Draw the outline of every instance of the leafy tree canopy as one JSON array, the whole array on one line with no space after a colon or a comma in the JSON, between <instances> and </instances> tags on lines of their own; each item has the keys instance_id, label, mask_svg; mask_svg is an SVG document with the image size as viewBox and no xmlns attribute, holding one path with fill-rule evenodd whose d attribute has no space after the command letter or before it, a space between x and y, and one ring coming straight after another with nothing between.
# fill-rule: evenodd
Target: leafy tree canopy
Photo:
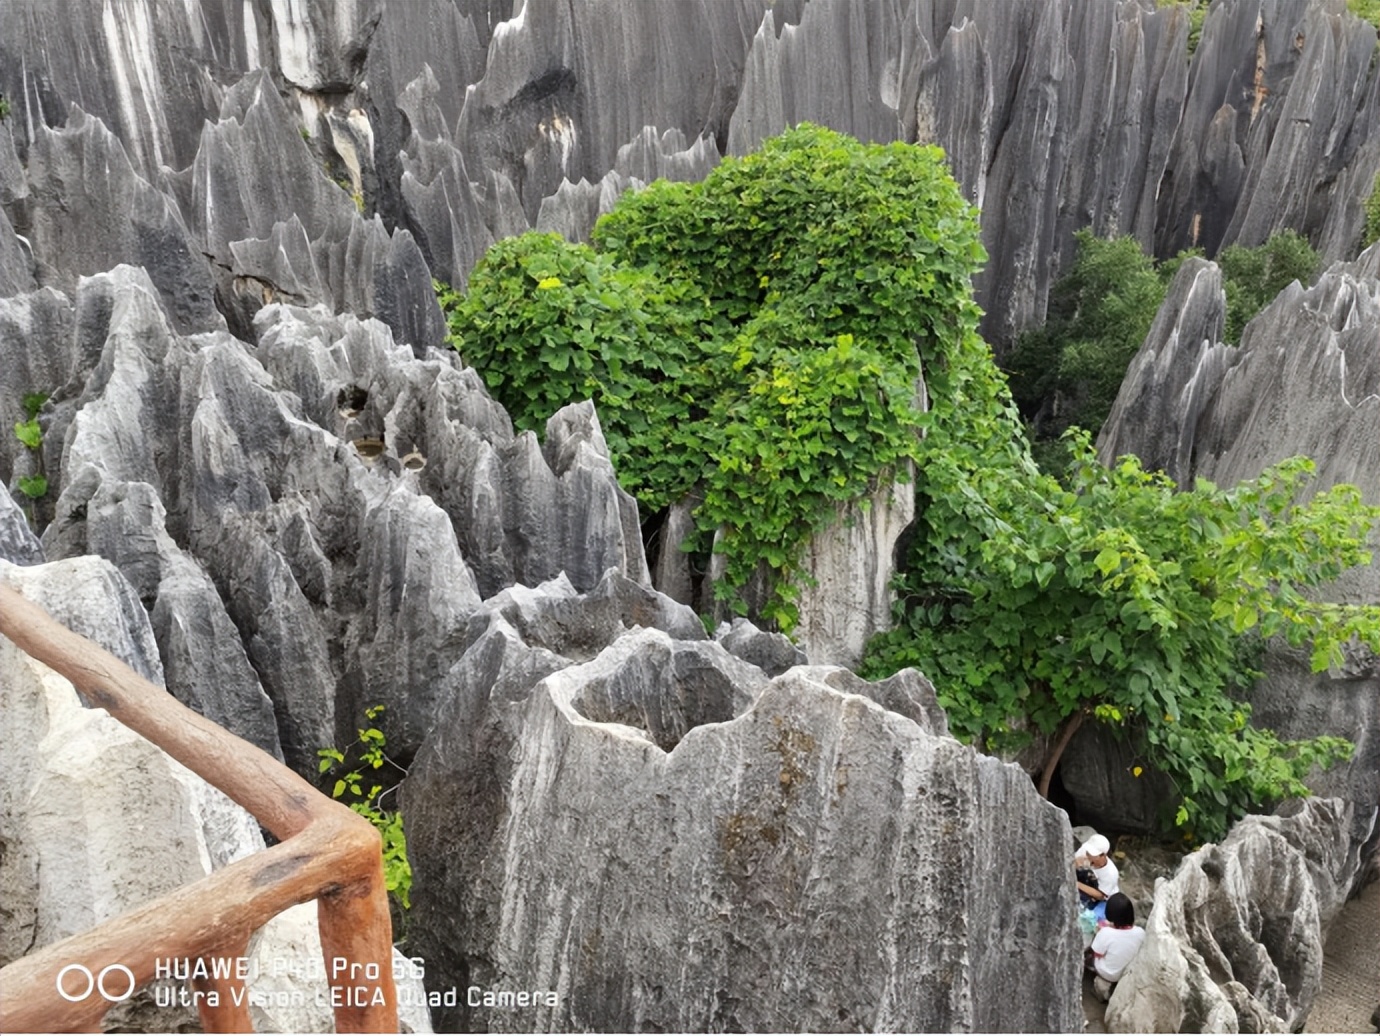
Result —
<instances>
[{"instance_id":1,"label":"leafy tree canopy","mask_svg":"<svg viewBox=\"0 0 1380 1036\"><path fill-rule=\"evenodd\" d=\"M1066 440L1072 455L1066 486L1051 479L986 476L960 508L928 500L906 572L900 625L874 641L866 670L873 676L914 665L932 678L956 734L996 750L1016 750L1038 732L1058 737L1044 769L1046 782L1073 730L1088 719L1107 724L1132 740L1148 766L1167 774L1179 791L1163 818L1202 838L1218 838L1241 813L1287 796L1305 794L1308 770L1349 755L1349 744L1331 736L1290 743L1249 724L1250 708L1232 695L1255 680L1247 649L1254 639L1279 635L1296 644L1311 644L1314 669L1340 663L1344 645L1356 637L1380 651L1380 606L1350 607L1317 602L1303 592L1371 559L1365 544L1380 510L1363 504L1355 487L1339 486L1298 504L1314 465L1295 457L1228 491L1203 481L1187 492L1126 456L1110 471L1098 464L1085 432L1073 432Z\"/></svg>"},{"instance_id":2,"label":"leafy tree canopy","mask_svg":"<svg viewBox=\"0 0 1380 1036\"><path fill-rule=\"evenodd\" d=\"M498 243L474 271L466 295L443 292L453 340L522 427L535 429L564 404L593 397L620 475L646 508L659 509L697 490L698 549L724 551L729 596L765 570L774 574L776 595L760 617L791 626L793 567L808 536L913 463L918 515L899 582L898 626L869 649L870 676L915 664L934 680L956 733L994 751L1013 748L1036 732L1059 735L1090 719L1120 730L1180 790L1165 819L1210 838L1242 811L1303 790L1308 767L1342 757L1350 746L1332 737L1288 744L1249 724L1249 708L1230 695L1254 678L1242 644L1273 634L1312 644L1315 665L1326 666L1357 635L1380 650L1380 611L1313 603L1302 591L1367 558L1364 540L1380 513L1343 486L1296 504L1311 467L1297 459L1230 491L1202 484L1185 493L1126 458L1109 472L1096 464L1086 434L1074 434L1064 483L1042 474L1034 462L1006 382L979 335L969 278L983 258L974 211L963 201L936 148L865 145L818 127L801 126L742 159L728 159L702 184L657 183L625 197L596 227L591 248L537 233ZM1162 297L1159 272L1132 246L1085 237L1076 278L1058 295L1061 318L1077 323L1081 337L1051 353L1072 372L1101 376L1100 344L1135 321L1149 322ZM921 413L914 402L921 372L933 406ZM1113 386L1145 333L1142 328L1108 384Z\"/></svg>"}]
</instances>

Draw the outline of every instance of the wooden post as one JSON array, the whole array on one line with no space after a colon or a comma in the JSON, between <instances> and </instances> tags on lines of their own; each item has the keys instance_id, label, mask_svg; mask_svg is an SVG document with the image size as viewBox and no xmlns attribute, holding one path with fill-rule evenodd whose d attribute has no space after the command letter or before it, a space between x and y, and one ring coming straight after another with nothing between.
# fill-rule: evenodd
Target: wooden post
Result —
<instances>
[{"instance_id":1,"label":"wooden post","mask_svg":"<svg viewBox=\"0 0 1380 1036\"><path fill-rule=\"evenodd\" d=\"M317 898L327 982L355 987L346 994L330 991L339 1032L397 1030L396 997L392 973L392 937L379 835L367 820L321 793L274 758L189 709L104 650L62 626L14 589L0 582L0 632L33 657L67 678L92 706L103 708L233 799L280 839L280 843L85 933L45 947L0 969L0 1032L96 1031L111 1002L98 995L73 996L109 967L141 986L155 979L159 961L212 957L230 947L242 955L250 934L286 908ZM201 988L226 993L234 1008L201 1013L207 1032L250 1031L248 1001L235 1004L231 984L212 983ZM342 960L375 977L345 982L345 973L332 980L332 964ZM65 996L56 984L65 972Z\"/></svg>"}]
</instances>

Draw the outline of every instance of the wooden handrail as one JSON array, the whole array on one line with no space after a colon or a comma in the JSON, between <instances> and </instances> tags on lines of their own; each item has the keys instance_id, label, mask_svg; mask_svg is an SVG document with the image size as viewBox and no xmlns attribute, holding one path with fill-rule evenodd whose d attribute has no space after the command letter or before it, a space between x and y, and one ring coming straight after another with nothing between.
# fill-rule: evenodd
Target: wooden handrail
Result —
<instances>
[{"instance_id":1,"label":"wooden handrail","mask_svg":"<svg viewBox=\"0 0 1380 1036\"><path fill-rule=\"evenodd\" d=\"M286 908L316 898L326 979L329 984L338 1032L397 1032L396 996L392 967L392 937L379 834L367 820L327 797L267 753L200 716L103 649L61 625L14 589L0 582L0 632L33 658L66 677L91 705L104 709L247 809L280 843L82 934L56 942L0 969L0 1031L46 1032L95 1030L112 1003L96 994L74 1001L58 992L59 973L75 964L77 976L96 975L115 964L127 969L137 987L156 978L160 961L244 956L252 933ZM202 1022L207 1032L252 1032L243 982L234 977L206 980L197 988L219 994L197 998Z\"/></svg>"}]
</instances>

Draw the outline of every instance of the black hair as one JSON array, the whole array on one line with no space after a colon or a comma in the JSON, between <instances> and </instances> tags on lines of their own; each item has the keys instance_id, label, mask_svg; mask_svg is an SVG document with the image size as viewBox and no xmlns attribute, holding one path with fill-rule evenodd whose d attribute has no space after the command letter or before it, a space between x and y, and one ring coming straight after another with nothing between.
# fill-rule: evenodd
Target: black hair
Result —
<instances>
[{"instance_id":1,"label":"black hair","mask_svg":"<svg viewBox=\"0 0 1380 1036\"><path fill-rule=\"evenodd\" d=\"M1135 920L1135 912L1133 903L1125 894L1118 892L1108 898L1105 913L1106 920L1116 927L1123 927L1133 925Z\"/></svg>"}]
</instances>

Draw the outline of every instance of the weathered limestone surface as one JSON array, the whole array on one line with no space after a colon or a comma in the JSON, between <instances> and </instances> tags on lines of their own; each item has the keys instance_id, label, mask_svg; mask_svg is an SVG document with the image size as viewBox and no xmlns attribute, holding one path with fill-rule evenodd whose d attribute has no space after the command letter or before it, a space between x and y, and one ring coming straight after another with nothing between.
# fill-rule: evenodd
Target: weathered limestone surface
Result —
<instances>
[{"instance_id":1,"label":"weathered limestone surface","mask_svg":"<svg viewBox=\"0 0 1380 1036\"><path fill-rule=\"evenodd\" d=\"M1021 770L975 753L950 738L929 686L912 672L872 687L841 668L796 668L772 680L712 645L645 630L627 633L591 661L522 686L511 677L533 653L509 633L490 664L496 690L480 685L450 700L404 788L404 813L418 852L411 935L444 986L560 991L558 1007L516 1011L463 1008L437 1017L455 1029L908 1030L1075 1028L1080 1019L1071 887L1062 879L1069 833L1065 815L1040 800ZM907 709L908 717L875 704L871 696Z\"/></svg>"},{"instance_id":2,"label":"weathered limestone surface","mask_svg":"<svg viewBox=\"0 0 1380 1036\"><path fill-rule=\"evenodd\" d=\"M300 217L315 248L348 240L338 224L323 238L319 219L358 220L353 201L419 250L430 272L459 285L490 239L542 223L581 237L592 214L572 209L572 188L590 206L595 186L614 193L654 175L701 177L725 149L738 154L787 125L808 118L867 139L932 139L949 149L960 182L984 211L984 240L993 259L978 283L989 336L999 349L1043 313L1048 290L1081 227L1131 234L1163 256L1195 242L1209 251L1289 226L1310 236L1329 260L1347 257L1359 241L1363 203L1380 163L1380 77L1370 65L1374 27L1324 0L1234 0L1214 6L1192 60L1186 59L1187 12L1131 0L1007 4L898 0L858 5L843 0L585 4L351 0L245 8L74 0L64 20L42 18L41 5L13 4L0 11L0 85L14 112L0 131L0 166L15 186L0 201L15 232L33 240L43 284L133 261L142 248L159 288L171 287L152 266L153 241L199 238L182 268L196 310L211 279L232 331L243 335L255 293L381 317L407 343L435 345L433 314L409 324L403 316L428 279L401 253L386 273L358 267L328 300L293 295L293 279L266 279L261 262L226 260L230 243L271 241L273 225ZM107 126L140 188L110 192L92 183L92 212L110 209L137 217L120 241L30 234L54 218L47 166L53 132L90 136L85 124ZM25 291L24 261L8 235L0 235L0 282ZM653 139L660 159L633 166L624 153ZM157 249L168 278L180 273L172 251ZM299 256L291 262L298 283L311 283Z\"/></svg>"},{"instance_id":3,"label":"weathered limestone surface","mask_svg":"<svg viewBox=\"0 0 1380 1036\"><path fill-rule=\"evenodd\" d=\"M565 964L532 918L471 918L463 860L442 842L458 825L439 805L434 828L408 817L428 855L433 934L458 910L480 950L428 936L453 981L522 979L523 959L568 983L565 1025L787 1025L779 987L751 988L782 961L801 1027L1075 1027L1059 962L1040 940L1065 906L1031 891L1045 829L1013 864L1007 836L1049 821L1025 791L934 791L987 768L905 725L940 729L920 683L868 693L842 675L802 670L791 646L743 626L707 642L696 618L650 590L635 506L619 488L591 406L555 414L544 438L516 434L477 373L446 352L431 277L461 285L489 242L537 226L580 239L623 190L659 176L691 179L801 117L867 138L940 142L982 216L990 262L977 287L995 348L1038 319L1077 229L1129 233L1162 256L1195 241L1209 250L1293 226L1333 261L1354 256L1380 157L1380 74L1370 64L1375 30L1330 0L1217 0L1189 61L1186 11L1140 0L979 3L972 0L690 0L674 4L545 0L314 0L245 4L72 0L58 19L33 2L0 5L0 269L0 429L19 417L23 393L47 391L42 458L0 434L0 554L40 561L12 503L16 477L44 470L53 488L34 508L49 559L99 552L128 580L121 601L171 692L304 770L319 746L350 741L366 707L381 703L390 750L406 762L428 738L460 748L478 827L500 825L510 792L533 826L504 828L513 841L565 835L549 809L567 803L579 821L572 845L511 884L510 905L556 895L553 923L592 939L641 911L620 953L669 962L671 921L700 925L699 961L745 985L737 992L646 985L631 964L608 989L574 951ZM1118 424L1139 426L1163 461L1225 481L1301 448L1316 453L1329 480L1361 481L1375 500L1374 256L1276 302L1233 355L1217 345L1220 291L1209 263L1187 263ZM1353 803L1380 802L1375 673L1360 662L1301 696L1302 676L1260 693L1256 715L1300 737L1321 723L1358 741L1357 762L1326 779ZM815 743L881 754L864 781L874 804L831 814L823 775L785 815L766 808L787 762L770 739L775 720L799 722ZM568 698L532 688L576 664L594 665L633 626L662 628L675 646L657 662L666 686L708 695L698 712L627 675ZM845 659L882 613L888 547L870 550L863 601L826 591L803 619L813 661ZM660 871L592 921L573 873L638 863L625 832L645 819L679 879L673 904ZM828 923L867 930L826 963L790 923L788 889L860 906ZM987 908L1016 901L1035 968L1010 979L976 944ZM991 870L949 878L944 823L993 828ZM755 820L729 854L714 817L741 812L723 788L748 789ZM942 927L909 914L901 874L927 874ZM797 839L837 821L841 834L814 853L819 885L789 885L806 869ZM831 1015L806 995L813 967L844 978ZM541 789L536 745L571 758L570 778ZM714 904L765 910L736 945ZM657 585L688 601L691 578L662 550ZM1378 598L1369 574L1338 589L1350 599ZM1032 981L1030 1017L990 1014L1022 996ZM518 854L487 828L474 836L509 861ZM799 704L763 688L771 675L800 690ZM900 853L879 872L864 845ZM464 1024L535 1025L540 1019L474 1018ZM575 762L608 759L607 779Z\"/></svg>"},{"instance_id":4,"label":"weathered limestone surface","mask_svg":"<svg viewBox=\"0 0 1380 1036\"><path fill-rule=\"evenodd\" d=\"M894 594L889 583L896 568L896 544L915 516L915 498L910 479L881 487L864 502L846 508L836 523L811 540L799 567L813 585L802 587L797 604L801 618L794 636L814 663L856 667L861 661L863 647L874 634L890 627Z\"/></svg>"},{"instance_id":5,"label":"weathered limestone surface","mask_svg":"<svg viewBox=\"0 0 1380 1036\"><path fill-rule=\"evenodd\" d=\"M85 709L71 685L0 637L0 687L12 761L0 786L0 817L3 824L3 908L14 915L3 927L3 958L7 962L37 947L73 935L193 880L263 845L253 818L176 762L101 710ZM0 563L0 577L69 626L108 649L151 680L162 682L148 619L128 584L109 563L91 557L25 568ZM106 862L100 869L89 866L93 852ZM142 831L130 821L133 816L147 820Z\"/></svg>"},{"instance_id":6,"label":"weathered limestone surface","mask_svg":"<svg viewBox=\"0 0 1380 1036\"><path fill-rule=\"evenodd\" d=\"M1137 455L1148 470L1162 470L1179 484L1187 483L1193 470L1194 430L1197 418L1220 384L1223 373L1236 352L1219 342L1224 331L1226 306L1220 269L1210 261L1194 258L1181 264L1146 338L1127 371L1123 384L1098 440L1099 456L1105 464L1129 452Z\"/></svg>"},{"instance_id":7,"label":"weathered limestone surface","mask_svg":"<svg viewBox=\"0 0 1380 1036\"><path fill-rule=\"evenodd\" d=\"M514 437L506 415L449 355L418 360L380 324L273 305L259 315L257 356L224 332L188 339L174 333L157 291L143 272L122 268L83 282L77 295L81 342L100 342L94 365L76 376L65 434L50 428L48 459L55 515L45 534L50 558L98 551L122 567L152 615L174 694L261 746L312 772L317 748L350 741L365 708L383 703L390 746L406 759L429 730L441 677L459 654L466 623L484 595L520 580L534 584L565 571L580 590L592 589L610 568L647 582L634 504L618 487L589 404L555 415L543 447L530 434Z\"/></svg>"},{"instance_id":8,"label":"weathered limestone surface","mask_svg":"<svg viewBox=\"0 0 1380 1036\"><path fill-rule=\"evenodd\" d=\"M44 560L40 543L30 527L28 518L17 501L8 491L0 492L0 558L15 565L30 565L40 563Z\"/></svg>"},{"instance_id":9,"label":"weathered limestone surface","mask_svg":"<svg viewBox=\"0 0 1380 1036\"><path fill-rule=\"evenodd\" d=\"M1145 923L1147 936L1143 947L1115 989L1105 1020L1110 1032L1300 1032L1321 985L1324 927L1340 907L1360 870L1360 854L1351 836L1353 807L1337 799L1309 799L1288 816L1250 817L1238 823L1222 845L1209 844L1186 858L1172 879L1156 882L1155 905Z\"/></svg>"}]
</instances>

